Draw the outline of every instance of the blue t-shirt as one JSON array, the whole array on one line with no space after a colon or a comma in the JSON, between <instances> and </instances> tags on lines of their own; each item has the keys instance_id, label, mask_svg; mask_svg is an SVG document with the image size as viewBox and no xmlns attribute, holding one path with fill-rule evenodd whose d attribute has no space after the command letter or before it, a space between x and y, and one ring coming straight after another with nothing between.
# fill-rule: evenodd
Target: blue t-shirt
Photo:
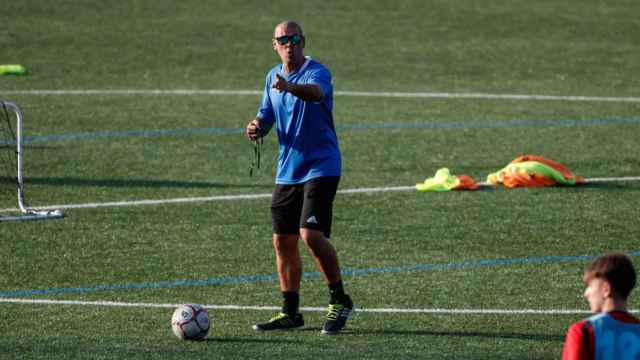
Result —
<instances>
[{"instance_id":1,"label":"blue t-shirt","mask_svg":"<svg viewBox=\"0 0 640 360\"><path fill-rule=\"evenodd\" d=\"M276 179L276 184L297 184L306 182L311 179L323 176L341 176L341 159L339 147L332 116L333 100L333 90L330 71L320 63L307 56L305 63L298 71L288 74L284 74L282 65L275 66L267 75L262 101L256 117L261 119L262 132L267 133L275 122L279 143L279 155ZM299 84L315 84L319 86L324 94L324 98L319 102L304 101L288 92L282 92L272 87L277 72L290 83Z\"/></svg>"}]
</instances>

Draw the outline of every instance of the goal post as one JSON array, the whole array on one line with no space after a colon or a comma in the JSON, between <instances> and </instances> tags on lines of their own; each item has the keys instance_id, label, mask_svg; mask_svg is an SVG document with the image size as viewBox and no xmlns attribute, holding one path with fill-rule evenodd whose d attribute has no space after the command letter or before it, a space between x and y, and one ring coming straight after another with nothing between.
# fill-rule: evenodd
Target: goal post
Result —
<instances>
[{"instance_id":1,"label":"goal post","mask_svg":"<svg viewBox=\"0 0 640 360\"><path fill-rule=\"evenodd\" d=\"M0 205L4 206L10 202L15 204L14 194L17 194L18 209L16 209L15 214L4 212L0 213L0 222L15 221L40 220L45 219L60 218L65 215L59 210L40 210L28 207L25 201L23 166L24 166L23 141L23 122L24 118L23 113L19 106L12 102L0 100L0 186L0 196L7 201L1 201Z\"/></svg>"}]
</instances>

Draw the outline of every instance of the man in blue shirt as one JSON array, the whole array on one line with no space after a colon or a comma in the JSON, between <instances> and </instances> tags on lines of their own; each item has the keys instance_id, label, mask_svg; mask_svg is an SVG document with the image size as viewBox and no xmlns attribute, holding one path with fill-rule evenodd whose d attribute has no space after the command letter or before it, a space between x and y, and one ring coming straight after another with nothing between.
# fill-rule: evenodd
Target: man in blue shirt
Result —
<instances>
[{"instance_id":1,"label":"man in blue shirt","mask_svg":"<svg viewBox=\"0 0 640 360\"><path fill-rule=\"evenodd\" d=\"M280 313L267 322L254 325L254 330L261 331L296 328L304 325L303 316L299 312L299 294L302 271L298 242L301 236L329 287L330 298L328 311L322 333L330 335L336 334L342 329L353 310L353 304L349 296L344 292L338 260L335 249L329 241L331 230L332 208L341 173L341 157L332 115L333 99L333 90L330 71L320 63L304 55L305 39L300 25L292 21L284 21L276 26L272 45L282 62L268 72L261 104L255 119L246 126L246 135L253 142L266 135L275 123L279 142L279 155L275 189L272 200L271 209L273 224L273 243L276 254L276 262L283 299L283 307Z\"/></svg>"}]
</instances>

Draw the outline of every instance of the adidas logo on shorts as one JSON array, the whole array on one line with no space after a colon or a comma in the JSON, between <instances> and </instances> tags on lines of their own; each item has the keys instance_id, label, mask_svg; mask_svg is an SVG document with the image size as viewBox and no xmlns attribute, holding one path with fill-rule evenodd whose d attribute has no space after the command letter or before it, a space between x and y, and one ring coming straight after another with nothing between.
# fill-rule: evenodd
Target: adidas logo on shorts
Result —
<instances>
[{"instance_id":1,"label":"adidas logo on shorts","mask_svg":"<svg viewBox=\"0 0 640 360\"><path fill-rule=\"evenodd\" d=\"M314 215L313 215L307 219L306 222L306 223L313 224L318 224L318 221Z\"/></svg>"}]
</instances>

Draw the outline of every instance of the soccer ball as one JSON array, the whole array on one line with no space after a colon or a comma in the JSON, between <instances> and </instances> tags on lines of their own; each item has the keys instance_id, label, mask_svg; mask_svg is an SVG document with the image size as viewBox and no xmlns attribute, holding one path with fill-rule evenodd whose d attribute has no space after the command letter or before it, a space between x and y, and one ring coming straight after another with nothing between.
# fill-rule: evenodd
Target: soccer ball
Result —
<instances>
[{"instance_id":1,"label":"soccer ball","mask_svg":"<svg viewBox=\"0 0 640 360\"><path fill-rule=\"evenodd\" d=\"M210 326L208 311L200 305L192 304L185 304L176 308L172 316L171 322L171 326L174 333L178 338L186 340L201 340L205 338L209 330Z\"/></svg>"}]
</instances>

